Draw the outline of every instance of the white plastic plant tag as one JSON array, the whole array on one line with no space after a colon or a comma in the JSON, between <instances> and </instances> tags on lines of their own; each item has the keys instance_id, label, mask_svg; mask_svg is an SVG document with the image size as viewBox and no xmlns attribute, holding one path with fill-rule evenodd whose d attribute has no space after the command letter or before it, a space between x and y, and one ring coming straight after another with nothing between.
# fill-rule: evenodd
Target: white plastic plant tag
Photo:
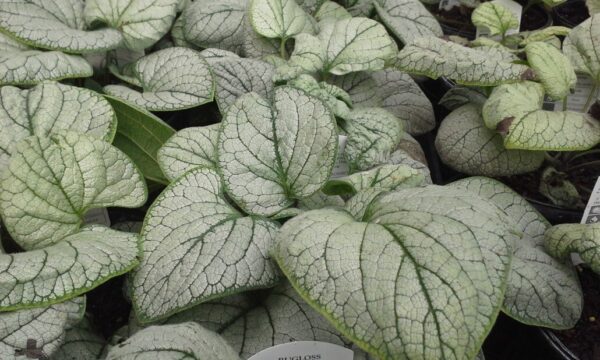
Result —
<instances>
[{"instance_id":1,"label":"white plastic plant tag","mask_svg":"<svg viewBox=\"0 0 600 360\"><path fill-rule=\"evenodd\" d=\"M511 0L494 0L492 2L502 6L509 10L512 14L513 13L518 20L519 25L516 28L507 30L506 35L518 34L520 28L521 20L523 9L522 5L521 5L515 1ZM485 36L489 35L489 31L487 28L477 27L476 32L476 37ZM492 37L499 40L502 37L498 36Z\"/></svg>"},{"instance_id":2,"label":"white plastic plant tag","mask_svg":"<svg viewBox=\"0 0 600 360\"><path fill-rule=\"evenodd\" d=\"M353 360L353 351L341 346L323 342L309 341L299 341L282 344L266 349L252 356L249 360Z\"/></svg>"},{"instance_id":3,"label":"white plastic plant tag","mask_svg":"<svg viewBox=\"0 0 600 360\"><path fill-rule=\"evenodd\" d=\"M338 135L338 153L335 165L334 166L331 177L333 179L344 177L348 175L349 169L348 164L344 155L345 148L347 141L347 136L343 135Z\"/></svg>"},{"instance_id":4,"label":"white plastic plant tag","mask_svg":"<svg viewBox=\"0 0 600 360\"><path fill-rule=\"evenodd\" d=\"M85 224L96 224L103 225L109 227L111 224L107 209L105 208L96 208L88 211L84 217Z\"/></svg>"},{"instance_id":5,"label":"white plastic plant tag","mask_svg":"<svg viewBox=\"0 0 600 360\"><path fill-rule=\"evenodd\" d=\"M581 112L588 111L583 109L591 92L593 88L593 81L589 76L578 74L577 77L577 81L574 93L567 96L567 106L566 110ZM554 110L558 111L562 111L562 101L558 101L554 103Z\"/></svg>"},{"instance_id":6,"label":"white plastic plant tag","mask_svg":"<svg viewBox=\"0 0 600 360\"><path fill-rule=\"evenodd\" d=\"M448 11L455 7L459 7L461 5L459 1L457 0L441 0L439 3L439 9L442 10Z\"/></svg>"},{"instance_id":7,"label":"white plastic plant tag","mask_svg":"<svg viewBox=\"0 0 600 360\"><path fill-rule=\"evenodd\" d=\"M598 177L585 209L580 224L591 224L600 223L600 177ZM577 253L572 253L571 256L572 261L575 266L585 263Z\"/></svg>"}]
</instances>

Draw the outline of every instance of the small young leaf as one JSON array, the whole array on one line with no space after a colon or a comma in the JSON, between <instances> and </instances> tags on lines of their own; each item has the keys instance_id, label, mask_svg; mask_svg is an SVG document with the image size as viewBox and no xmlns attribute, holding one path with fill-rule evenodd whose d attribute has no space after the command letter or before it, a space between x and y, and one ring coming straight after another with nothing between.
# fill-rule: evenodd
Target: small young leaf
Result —
<instances>
[{"instance_id":1,"label":"small young leaf","mask_svg":"<svg viewBox=\"0 0 600 360\"><path fill-rule=\"evenodd\" d=\"M600 15L592 15L592 16L571 30L571 31L566 37L563 43L563 53L568 57L576 72L589 75L595 83L600 83L600 53L596 52L600 45L600 37L597 35L600 34Z\"/></svg>"},{"instance_id":2,"label":"small young leaf","mask_svg":"<svg viewBox=\"0 0 600 360\"><path fill-rule=\"evenodd\" d=\"M550 26L542 29L533 31L525 34L525 38L521 41L520 45L524 46L530 43L537 42L542 42L557 36L566 36L570 33L571 29L567 27L559 26Z\"/></svg>"},{"instance_id":3,"label":"small young leaf","mask_svg":"<svg viewBox=\"0 0 600 360\"><path fill-rule=\"evenodd\" d=\"M347 104L351 102L348 94L341 89L333 85L323 82L317 82L312 76L303 74L293 80L288 82L288 85L303 90L310 95L320 99L326 104L336 117L343 118L348 118L350 110Z\"/></svg>"},{"instance_id":4,"label":"small young leaf","mask_svg":"<svg viewBox=\"0 0 600 360\"><path fill-rule=\"evenodd\" d=\"M326 50L318 37L308 34L302 33L294 37L295 45L289 60L284 65L278 66L276 75L273 81L282 81L292 79L303 73L307 74L316 73L324 68L326 60Z\"/></svg>"},{"instance_id":5,"label":"small young leaf","mask_svg":"<svg viewBox=\"0 0 600 360\"><path fill-rule=\"evenodd\" d=\"M85 297L79 297L70 300L45 307L19 310L0 313L0 356L4 359L14 359L18 353L26 353L26 351L41 351L54 359L54 355L65 339L66 329L72 326L83 317L85 309ZM31 338L35 343L33 349L29 349L28 343Z\"/></svg>"},{"instance_id":6,"label":"small young leaf","mask_svg":"<svg viewBox=\"0 0 600 360\"><path fill-rule=\"evenodd\" d=\"M526 66L509 62L497 55L493 56L488 52L476 49L468 48L458 44L434 37L423 37L406 46L400 51L396 65L402 70L415 74L420 74L435 78L442 76L464 85L492 86L507 82L514 82L528 77L530 69Z\"/></svg>"},{"instance_id":7,"label":"small young leaf","mask_svg":"<svg viewBox=\"0 0 600 360\"><path fill-rule=\"evenodd\" d=\"M117 346L112 347L107 354L106 360L154 359L170 360L185 359L235 360L241 360L237 354L221 336L193 322L188 322L183 324L154 326L143 329Z\"/></svg>"},{"instance_id":8,"label":"small young leaf","mask_svg":"<svg viewBox=\"0 0 600 360\"><path fill-rule=\"evenodd\" d=\"M113 145L122 151L130 157L145 177L151 180L164 184L168 183L158 164L157 152L174 133L175 135L175 130L154 115L142 109L116 98L106 95L104 96L110 103L115 111L118 121L118 126Z\"/></svg>"},{"instance_id":9,"label":"small young leaf","mask_svg":"<svg viewBox=\"0 0 600 360\"><path fill-rule=\"evenodd\" d=\"M419 37L428 36L434 36L438 37L443 35L442 29L438 22L435 18L419 0L377 0L373 2L378 16L384 24L388 27L393 34L405 44L409 44Z\"/></svg>"},{"instance_id":10,"label":"small young leaf","mask_svg":"<svg viewBox=\"0 0 600 360\"><path fill-rule=\"evenodd\" d=\"M492 204L476 196L438 187L399 190L370 200L363 222L356 221L346 211L330 209L309 211L299 215L285 223L278 234L274 255L282 270L303 298L329 319L337 329L375 357L387 360L404 358L459 359L475 357L499 310L510 262L510 245L515 238L504 214Z\"/></svg>"},{"instance_id":11,"label":"small young leaf","mask_svg":"<svg viewBox=\"0 0 600 360\"><path fill-rule=\"evenodd\" d=\"M169 139L159 150L157 156L161 168L169 180L174 180L196 167L204 167L215 168L217 163L216 152L217 141L219 133L220 124L216 124L203 127L194 127L183 129L178 132Z\"/></svg>"},{"instance_id":12,"label":"small young leaf","mask_svg":"<svg viewBox=\"0 0 600 360\"><path fill-rule=\"evenodd\" d=\"M247 212L262 215L271 215L292 204L293 200L310 196L320 189L331 174L337 152L337 126L331 112L321 100L306 94L300 90L286 86L275 90L272 104L254 93L243 95L232 105L223 120L218 149L219 163L229 195Z\"/></svg>"},{"instance_id":13,"label":"small young leaf","mask_svg":"<svg viewBox=\"0 0 600 360\"><path fill-rule=\"evenodd\" d=\"M502 137L495 132L485 127L479 107L473 104L468 104L460 107L449 114L443 121L438 131L435 144L442 161L454 169L470 175L505 176L529 172L538 169L544 160L544 152L538 151L514 150L508 150L504 148Z\"/></svg>"},{"instance_id":14,"label":"small young leaf","mask_svg":"<svg viewBox=\"0 0 600 360\"><path fill-rule=\"evenodd\" d=\"M269 38L277 38L285 40L290 38L302 32L310 21L309 16L294 0L251 0L249 4L249 19L255 31L262 36Z\"/></svg>"},{"instance_id":15,"label":"small young leaf","mask_svg":"<svg viewBox=\"0 0 600 360\"><path fill-rule=\"evenodd\" d=\"M105 92L111 95L122 98L141 107L151 111L168 111L181 110L198 106L213 100L214 94L214 80L208 64L198 52L187 48L176 47L160 50L140 59L127 67L134 79L133 85L142 87L143 91L139 92L122 85L108 85L104 87Z\"/></svg>"},{"instance_id":16,"label":"small young leaf","mask_svg":"<svg viewBox=\"0 0 600 360\"><path fill-rule=\"evenodd\" d=\"M279 279L278 269L271 261L268 254L273 244L275 234L278 229L277 223L258 217L245 217L233 208L225 198L220 177L214 169L196 168L175 181L161 193L148 212L141 232L143 252L142 261L134 273L132 281L132 300L137 318L142 322L148 322L163 318L207 300L246 290L273 286Z\"/></svg>"},{"instance_id":17,"label":"small young leaf","mask_svg":"<svg viewBox=\"0 0 600 360\"><path fill-rule=\"evenodd\" d=\"M86 23L93 27L97 24L105 24L113 28L120 30L124 39L123 44L128 48L132 50L142 50L153 45L169 31L175 19L177 7L179 0L121 0L117 1L95 0L86 0L84 13Z\"/></svg>"},{"instance_id":18,"label":"small young leaf","mask_svg":"<svg viewBox=\"0 0 600 360\"><path fill-rule=\"evenodd\" d=\"M526 45L525 50L529 64L535 72L537 77L543 85L548 96L555 100L560 100L567 96L575 87L577 79L574 69L567 57L561 53L561 51L553 46L542 42L533 42Z\"/></svg>"},{"instance_id":19,"label":"small young leaf","mask_svg":"<svg viewBox=\"0 0 600 360\"><path fill-rule=\"evenodd\" d=\"M196 0L187 7L181 16L182 28L185 40L196 46L204 48L218 48L235 52L240 52L244 39L244 19L246 12L246 1L240 0L228 0L216 2L212 0Z\"/></svg>"},{"instance_id":20,"label":"small young leaf","mask_svg":"<svg viewBox=\"0 0 600 360\"><path fill-rule=\"evenodd\" d=\"M45 82L30 89L23 90L10 86L0 87L0 127L3 131L0 137L0 168L6 167L17 143L28 136L35 135L43 137L56 131L65 130L71 130L86 134L92 137L110 142L114 137L116 129L116 115L109 103L100 95L87 89L51 82Z\"/></svg>"},{"instance_id":21,"label":"small young leaf","mask_svg":"<svg viewBox=\"0 0 600 360\"><path fill-rule=\"evenodd\" d=\"M480 107L484 104L487 99L487 96L482 88L459 86L454 86L444 94L444 96L440 99L439 104L445 107L450 110L454 110L462 106L470 103Z\"/></svg>"},{"instance_id":22,"label":"small young leaf","mask_svg":"<svg viewBox=\"0 0 600 360\"><path fill-rule=\"evenodd\" d=\"M0 52L0 85L34 85L45 80L60 80L74 78L89 77L93 75L93 69L89 63L82 57L73 55L69 55L56 51L44 52L36 50L10 50Z\"/></svg>"},{"instance_id":23,"label":"small young leaf","mask_svg":"<svg viewBox=\"0 0 600 360\"><path fill-rule=\"evenodd\" d=\"M498 35L505 35L508 30L519 28L519 19L507 8L499 3L489 2L485 2L477 7L472 13L471 18L474 26L487 28L489 31L489 35L493 36Z\"/></svg>"},{"instance_id":24,"label":"small young leaf","mask_svg":"<svg viewBox=\"0 0 600 360\"><path fill-rule=\"evenodd\" d=\"M139 251L137 234L120 232L101 226L89 226L76 233L63 238L60 242L42 249L12 254L0 255L0 311L35 307L52 304L69 299L93 289L111 278L128 272L138 264Z\"/></svg>"},{"instance_id":25,"label":"small young leaf","mask_svg":"<svg viewBox=\"0 0 600 360\"><path fill-rule=\"evenodd\" d=\"M15 241L24 249L37 249L53 244L78 231L82 223L85 213L92 208L112 206L131 207L141 206L146 200L147 192L142 176L128 157L106 142L88 137L77 133L60 131L48 136L40 137L33 136L25 139L16 146L9 165L3 175L0 197L0 213L7 229Z\"/></svg>"},{"instance_id":26,"label":"small young leaf","mask_svg":"<svg viewBox=\"0 0 600 360\"><path fill-rule=\"evenodd\" d=\"M448 186L470 192L490 200L507 214L514 225L512 229L523 233L513 246L513 257L503 307L505 313L523 323L557 329L567 329L573 327L581 315L582 307L582 294L578 279L573 267L556 260L543 250L544 233L550 225L525 199L503 184L493 179L477 177L457 181Z\"/></svg>"},{"instance_id":27,"label":"small young leaf","mask_svg":"<svg viewBox=\"0 0 600 360\"><path fill-rule=\"evenodd\" d=\"M550 254L560 259L567 261L571 253L578 253L585 262L594 271L600 274L600 224L559 224L548 229L545 234L545 239L544 246Z\"/></svg>"},{"instance_id":28,"label":"small young leaf","mask_svg":"<svg viewBox=\"0 0 600 360\"><path fill-rule=\"evenodd\" d=\"M124 38L118 30L107 28L87 31L83 20L84 0L29 1L25 0L5 0L0 3L0 29L21 41L30 45L40 48L63 51L71 53L78 53L101 52L117 48Z\"/></svg>"}]
</instances>

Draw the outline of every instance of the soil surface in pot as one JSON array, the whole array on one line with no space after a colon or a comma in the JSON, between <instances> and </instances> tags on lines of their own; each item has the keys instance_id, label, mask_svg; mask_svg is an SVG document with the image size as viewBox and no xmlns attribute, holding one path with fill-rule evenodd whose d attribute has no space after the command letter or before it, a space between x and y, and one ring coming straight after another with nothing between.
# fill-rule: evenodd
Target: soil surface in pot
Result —
<instances>
[{"instance_id":1,"label":"soil surface in pot","mask_svg":"<svg viewBox=\"0 0 600 360\"><path fill-rule=\"evenodd\" d=\"M585 20L590 16L587 8L584 1L580 0L571 0L554 8L553 10L556 23L556 25L560 25L572 28L576 26Z\"/></svg>"},{"instance_id":2,"label":"soil surface in pot","mask_svg":"<svg viewBox=\"0 0 600 360\"><path fill-rule=\"evenodd\" d=\"M581 318L573 329L562 331L554 331L555 335L562 341L567 348L582 360L596 360L600 359L600 277L590 270L578 266L579 276L582 286L584 297L584 306Z\"/></svg>"}]
</instances>

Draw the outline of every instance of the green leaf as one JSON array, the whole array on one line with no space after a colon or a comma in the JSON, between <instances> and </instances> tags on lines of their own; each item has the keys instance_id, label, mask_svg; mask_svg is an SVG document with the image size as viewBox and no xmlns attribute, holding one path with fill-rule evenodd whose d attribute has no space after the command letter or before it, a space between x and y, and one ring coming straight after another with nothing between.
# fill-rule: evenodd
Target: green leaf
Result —
<instances>
[{"instance_id":1,"label":"green leaf","mask_svg":"<svg viewBox=\"0 0 600 360\"><path fill-rule=\"evenodd\" d=\"M317 21L321 21L327 19L348 19L352 17L352 16L344 7L340 5L335 2L327 0L323 2L319 7L314 16Z\"/></svg>"},{"instance_id":2,"label":"green leaf","mask_svg":"<svg viewBox=\"0 0 600 360\"><path fill-rule=\"evenodd\" d=\"M114 140L113 144L130 157L145 177L157 182L166 184L168 182L160 168L158 162L158 151L175 132L175 130L154 115L133 105L116 98L105 95L105 97L110 103L115 111L118 121L117 133Z\"/></svg>"},{"instance_id":3,"label":"green leaf","mask_svg":"<svg viewBox=\"0 0 600 360\"><path fill-rule=\"evenodd\" d=\"M224 114L231 105L236 101L238 97L249 92L254 92L263 97L271 97L274 86L272 80L275 68L272 65L260 60L235 57L227 57L216 60L209 60L216 82L216 100L220 110Z\"/></svg>"},{"instance_id":4,"label":"green leaf","mask_svg":"<svg viewBox=\"0 0 600 360\"><path fill-rule=\"evenodd\" d=\"M600 274L600 224L559 224L548 229L545 234L545 247L550 254L564 261L568 261L571 253L578 253L586 264L590 266L593 271Z\"/></svg>"},{"instance_id":5,"label":"green leaf","mask_svg":"<svg viewBox=\"0 0 600 360\"><path fill-rule=\"evenodd\" d=\"M17 52L25 50L31 50L31 47L28 46L0 32L0 50L3 52Z\"/></svg>"},{"instance_id":6,"label":"green leaf","mask_svg":"<svg viewBox=\"0 0 600 360\"><path fill-rule=\"evenodd\" d=\"M440 187L427 187L397 191L381 196L365 204L364 219L357 221L345 211L330 209L305 212L285 223L278 234L274 255L281 268L301 296L332 322L335 327L359 346L381 360L406 358L441 359L462 359L475 357L496 318L502 299L510 262L510 245L515 239L511 227L506 224L506 216L492 204L479 197Z\"/></svg>"},{"instance_id":7,"label":"green leaf","mask_svg":"<svg viewBox=\"0 0 600 360\"><path fill-rule=\"evenodd\" d=\"M316 73L324 68L327 54L325 48L318 37L308 34L302 33L294 37L294 50L291 55L289 60L283 65L278 66L274 81L283 81L292 79L303 73Z\"/></svg>"},{"instance_id":8,"label":"green leaf","mask_svg":"<svg viewBox=\"0 0 600 360\"><path fill-rule=\"evenodd\" d=\"M272 103L253 93L241 96L229 109L223 120L218 147L219 165L223 175L228 193L234 201L247 212L262 215L271 215L291 205L294 200L307 197L318 191L330 176L337 153L337 126L332 114L322 101L299 90L288 86L275 89Z\"/></svg>"},{"instance_id":9,"label":"green leaf","mask_svg":"<svg viewBox=\"0 0 600 360\"><path fill-rule=\"evenodd\" d=\"M505 149L501 135L485 127L479 106L472 104L468 104L460 107L450 113L443 121L438 131L435 144L442 161L457 171L471 175L500 176L506 176L533 171L540 167L544 160L544 152L538 151L514 150Z\"/></svg>"},{"instance_id":10,"label":"green leaf","mask_svg":"<svg viewBox=\"0 0 600 360\"><path fill-rule=\"evenodd\" d=\"M0 5L0 31L4 32L29 45L46 49L63 51L71 53L80 53L99 52L116 49L124 38L118 30L107 28L87 31L83 18L85 0L57 0L51 1L29 0L5 0Z\"/></svg>"},{"instance_id":11,"label":"green leaf","mask_svg":"<svg viewBox=\"0 0 600 360\"><path fill-rule=\"evenodd\" d=\"M211 301L202 304L169 318L168 323L180 323L188 321L193 321L207 328L220 334L239 354L242 358L247 359L256 353L267 348L293 341L321 341L343 346L350 347L351 343L340 335L323 317L302 300L289 283L285 282L272 290L264 300L258 301L250 294L244 294ZM360 359L366 355L359 350L355 354L355 359Z\"/></svg>"},{"instance_id":12,"label":"green leaf","mask_svg":"<svg viewBox=\"0 0 600 360\"><path fill-rule=\"evenodd\" d=\"M529 64L535 72L537 77L543 85L548 96L555 100L561 100L572 92L575 88L577 78L574 70L568 58L558 49L551 45L541 42L533 42L526 45L525 50Z\"/></svg>"},{"instance_id":13,"label":"green leaf","mask_svg":"<svg viewBox=\"0 0 600 360\"><path fill-rule=\"evenodd\" d=\"M293 80L288 82L288 85L303 90L308 94L320 99L326 104L336 117L343 118L348 118L350 110L348 106L351 102L348 94L341 89L333 85L323 82L319 82L310 75L303 74Z\"/></svg>"},{"instance_id":14,"label":"green leaf","mask_svg":"<svg viewBox=\"0 0 600 360\"><path fill-rule=\"evenodd\" d=\"M43 137L56 131L71 130L86 134L92 137L110 142L114 136L117 126L115 113L109 103L100 95L87 89L51 82L44 82L32 88L24 90L10 86L0 87L0 127L3 133L0 137L0 168L6 167L17 143L28 136L35 135Z\"/></svg>"},{"instance_id":15,"label":"green leaf","mask_svg":"<svg viewBox=\"0 0 600 360\"><path fill-rule=\"evenodd\" d=\"M128 272L138 264L139 249L138 244L138 234L120 232L101 226L88 226L73 234L67 236L57 243L46 248L19 253L0 255L0 311L4 311L48 305L72 298L93 289L111 278Z\"/></svg>"},{"instance_id":16,"label":"green leaf","mask_svg":"<svg viewBox=\"0 0 600 360\"><path fill-rule=\"evenodd\" d=\"M402 127L400 121L390 113L383 109L379 108L357 108L351 112L344 122L342 127L348 137L344 155L348 161L349 169L351 173L358 171L367 170L375 165L384 163L391 153L398 145L402 136Z\"/></svg>"},{"instance_id":17,"label":"green leaf","mask_svg":"<svg viewBox=\"0 0 600 360\"><path fill-rule=\"evenodd\" d=\"M595 83L600 83L600 53L597 52L598 47L600 47L600 38L598 35L600 32L600 15L592 15L592 16L571 30L571 31L566 37L563 43L563 53L568 57L576 72L589 75Z\"/></svg>"},{"instance_id":18,"label":"green leaf","mask_svg":"<svg viewBox=\"0 0 600 360\"><path fill-rule=\"evenodd\" d=\"M260 35L269 38L278 38L284 41L302 32L310 21L309 16L294 0L251 0L249 3L248 14L250 22L254 30Z\"/></svg>"},{"instance_id":19,"label":"green leaf","mask_svg":"<svg viewBox=\"0 0 600 360\"><path fill-rule=\"evenodd\" d=\"M105 360L150 359L172 360L187 359L232 360L240 360L239 356L223 338L217 334L204 328L196 323L190 322L184 324L153 326L140 331L117 346L111 348L107 355Z\"/></svg>"},{"instance_id":20,"label":"green leaf","mask_svg":"<svg viewBox=\"0 0 600 360\"><path fill-rule=\"evenodd\" d=\"M510 29L518 29L520 21L509 9L499 3L489 2L485 2L478 6L472 13L471 17L473 25L489 29L489 35L493 36L498 35L505 35Z\"/></svg>"},{"instance_id":21,"label":"green leaf","mask_svg":"<svg viewBox=\"0 0 600 360\"><path fill-rule=\"evenodd\" d=\"M123 36L123 45L132 50L142 50L151 46L163 37L170 29L175 19L177 7L179 0L121 0L117 1L95 0L86 0L84 15L86 23L94 28L97 24L107 25L120 31Z\"/></svg>"},{"instance_id":22,"label":"green leaf","mask_svg":"<svg viewBox=\"0 0 600 360\"><path fill-rule=\"evenodd\" d=\"M85 310L85 297L74 298L74 299L46 307L20 310L0 313L0 356L5 359L18 358L17 354L23 349L27 349L29 340L35 342L34 348L43 350L46 356L53 356L64 341L66 329L81 319Z\"/></svg>"},{"instance_id":23,"label":"green leaf","mask_svg":"<svg viewBox=\"0 0 600 360\"><path fill-rule=\"evenodd\" d=\"M197 51L187 48L175 47L161 50L146 56L128 66L134 79L131 84L142 87L143 91L139 92L122 85L108 85L104 87L105 92L111 95L122 98L141 107L151 111L168 111L181 110L198 106L213 100L214 94L214 80L209 65Z\"/></svg>"},{"instance_id":24,"label":"green leaf","mask_svg":"<svg viewBox=\"0 0 600 360\"><path fill-rule=\"evenodd\" d=\"M0 211L5 225L14 240L24 249L36 249L50 245L62 240L66 236L77 232L83 222L84 215L89 209L109 206L134 207L143 205L146 200L147 192L142 176L128 157L106 142L88 137L78 133L61 131L42 137L33 136L23 140L16 146L8 168L3 174L0 198Z\"/></svg>"},{"instance_id":25,"label":"green leaf","mask_svg":"<svg viewBox=\"0 0 600 360\"><path fill-rule=\"evenodd\" d=\"M483 86L493 86L507 82L513 82L531 77L530 69L526 66L509 62L497 55L492 55L487 51L478 49L468 48L458 44L434 37L423 37L406 46L400 51L396 65L402 70L414 74L425 75L435 79L442 76L455 81L460 84Z\"/></svg>"},{"instance_id":26,"label":"green leaf","mask_svg":"<svg viewBox=\"0 0 600 360\"><path fill-rule=\"evenodd\" d=\"M204 48L218 48L235 52L240 52L244 39L244 19L246 12L246 2L239 0L228 0L215 2L211 0L196 0L185 9L182 15L182 27L185 40L196 46Z\"/></svg>"},{"instance_id":27,"label":"green leaf","mask_svg":"<svg viewBox=\"0 0 600 360\"><path fill-rule=\"evenodd\" d=\"M440 99L439 104L445 107L450 110L454 110L462 106L470 103L478 106L479 107L483 106L483 105L487 99L487 97L483 88L470 87L462 86L454 86L444 94L444 96Z\"/></svg>"},{"instance_id":28,"label":"green leaf","mask_svg":"<svg viewBox=\"0 0 600 360\"><path fill-rule=\"evenodd\" d=\"M586 0L585 3L588 10L589 14L593 14L592 15L597 13L600 12L600 3L596 0ZM561 1L561 3L563 2L565 1Z\"/></svg>"},{"instance_id":29,"label":"green leaf","mask_svg":"<svg viewBox=\"0 0 600 360\"><path fill-rule=\"evenodd\" d=\"M220 176L213 170L205 168L196 168L175 181L161 193L148 212L141 232L143 252L141 264L135 271L132 281L132 300L137 318L142 322L150 322L168 316L202 302L242 291L273 286L279 279L278 271L268 254L272 246L278 227L277 223L258 217L244 217L226 201Z\"/></svg>"},{"instance_id":30,"label":"green leaf","mask_svg":"<svg viewBox=\"0 0 600 360\"><path fill-rule=\"evenodd\" d=\"M567 27L559 26L551 26L538 30L532 31L525 34L525 38L521 41L520 45L524 46L530 43L544 41L555 37L556 36L566 36L570 33L571 29Z\"/></svg>"},{"instance_id":31,"label":"green leaf","mask_svg":"<svg viewBox=\"0 0 600 360\"><path fill-rule=\"evenodd\" d=\"M69 55L56 51L44 52L36 50L17 50L12 49L0 52L0 85L34 85L46 80L60 80L74 78L89 77L93 75L93 70L90 64L86 60L79 56Z\"/></svg>"},{"instance_id":32,"label":"green leaf","mask_svg":"<svg viewBox=\"0 0 600 360\"><path fill-rule=\"evenodd\" d=\"M325 49L326 58L324 62L324 71L337 75L342 75L352 72L383 69L384 65L395 57L397 53L397 46L395 42L387 33L384 27L376 21L365 18L352 18L335 21L326 21L320 24L321 30L318 35Z\"/></svg>"},{"instance_id":33,"label":"green leaf","mask_svg":"<svg viewBox=\"0 0 600 360\"><path fill-rule=\"evenodd\" d=\"M490 200L510 217L514 229L522 233L519 239L513 244L513 258L504 301L503 311L512 317L526 324L557 329L567 329L573 327L581 315L582 307L582 294L578 279L572 265L559 262L543 250L544 233L549 226L548 222L523 198L501 183L492 179L476 177L461 180L449 186L462 191L467 191Z\"/></svg>"},{"instance_id":34,"label":"green leaf","mask_svg":"<svg viewBox=\"0 0 600 360\"><path fill-rule=\"evenodd\" d=\"M551 166L549 166L543 170L539 181L538 192L551 201L551 203L564 208L582 208L586 205L582 202L582 198L578 191L576 186L572 182L568 180L568 174L558 171Z\"/></svg>"},{"instance_id":35,"label":"green leaf","mask_svg":"<svg viewBox=\"0 0 600 360\"><path fill-rule=\"evenodd\" d=\"M216 168L217 158L216 153L217 141L220 128L220 124L216 124L203 127L193 127L180 130L170 138L164 144L158 151L158 162L169 180L174 180L190 170L197 167L205 167Z\"/></svg>"},{"instance_id":36,"label":"green leaf","mask_svg":"<svg viewBox=\"0 0 600 360\"><path fill-rule=\"evenodd\" d=\"M557 151L585 150L593 147L600 142L600 123L588 114L570 111L551 111L541 110L545 93L540 84L527 81L513 84L505 84L495 88L483 107L483 117L487 126L500 132L504 138L504 146L508 149L540 150Z\"/></svg>"},{"instance_id":37,"label":"green leaf","mask_svg":"<svg viewBox=\"0 0 600 360\"><path fill-rule=\"evenodd\" d=\"M409 44L419 37L428 36L442 36L443 34L441 26L435 18L427 9L421 1L417 0L377 0L373 2L378 16L386 27L399 39L405 44Z\"/></svg>"},{"instance_id":38,"label":"green leaf","mask_svg":"<svg viewBox=\"0 0 600 360\"><path fill-rule=\"evenodd\" d=\"M99 359L106 345L105 339L93 331L92 326L88 320L84 318L81 322L70 328L66 332L64 341L60 348L52 355L52 360L63 360L86 359Z\"/></svg>"}]
</instances>

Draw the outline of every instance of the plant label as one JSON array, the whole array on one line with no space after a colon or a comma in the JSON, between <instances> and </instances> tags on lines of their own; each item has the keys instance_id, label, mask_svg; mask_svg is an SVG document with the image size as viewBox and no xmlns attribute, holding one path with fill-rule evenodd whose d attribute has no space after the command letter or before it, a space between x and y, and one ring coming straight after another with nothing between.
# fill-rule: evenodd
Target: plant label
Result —
<instances>
[{"instance_id":1,"label":"plant label","mask_svg":"<svg viewBox=\"0 0 600 360\"><path fill-rule=\"evenodd\" d=\"M586 75L577 74L577 81L575 89L573 93L567 96L567 106L566 110L580 112L584 112L588 111L584 107L591 92L593 87L593 83L592 78ZM554 111L562 111L562 101L554 102Z\"/></svg>"},{"instance_id":2,"label":"plant label","mask_svg":"<svg viewBox=\"0 0 600 360\"><path fill-rule=\"evenodd\" d=\"M592 192L585 209L580 224L593 224L600 223L600 177L598 177ZM570 255L574 265L579 265L585 262L581 258L578 253L574 253Z\"/></svg>"},{"instance_id":3,"label":"plant label","mask_svg":"<svg viewBox=\"0 0 600 360\"><path fill-rule=\"evenodd\" d=\"M249 360L353 360L353 351L341 346L323 342L309 341L297 341L278 345L264 350L252 356Z\"/></svg>"},{"instance_id":4,"label":"plant label","mask_svg":"<svg viewBox=\"0 0 600 360\"><path fill-rule=\"evenodd\" d=\"M461 4L459 0L441 0L439 3L439 9L442 10L448 11L455 7L459 7Z\"/></svg>"},{"instance_id":5,"label":"plant label","mask_svg":"<svg viewBox=\"0 0 600 360\"><path fill-rule=\"evenodd\" d=\"M518 34L521 22L521 18L523 9L522 5L521 5L515 1L511 0L494 0L492 2L502 6L509 10L518 20L519 24L516 28L507 30L506 35ZM488 36L489 32L487 28L477 27L476 33L476 37L484 36ZM500 40L500 35L493 37L494 38Z\"/></svg>"},{"instance_id":6,"label":"plant label","mask_svg":"<svg viewBox=\"0 0 600 360\"><path fill-rule=\"evenodd\" d=\"M96 208L88 211L84 217L85 224L96 224L103 225L109 227L111 224L107 209L105 208Z\"/></svg>"},{"instance_id":7,"label":"plant label","mask_svg":"<svg viewBox=\"0 0 600 360\"><path fill-rule=\"evenodd\" d=\"M336 162L332 171L331 179L334 179L344 177L348 175L349 169L348 164L344 155L345 148L347 141L347 136L343 135L338 135L338 152Z\"/></svg>"}]
</instances>

